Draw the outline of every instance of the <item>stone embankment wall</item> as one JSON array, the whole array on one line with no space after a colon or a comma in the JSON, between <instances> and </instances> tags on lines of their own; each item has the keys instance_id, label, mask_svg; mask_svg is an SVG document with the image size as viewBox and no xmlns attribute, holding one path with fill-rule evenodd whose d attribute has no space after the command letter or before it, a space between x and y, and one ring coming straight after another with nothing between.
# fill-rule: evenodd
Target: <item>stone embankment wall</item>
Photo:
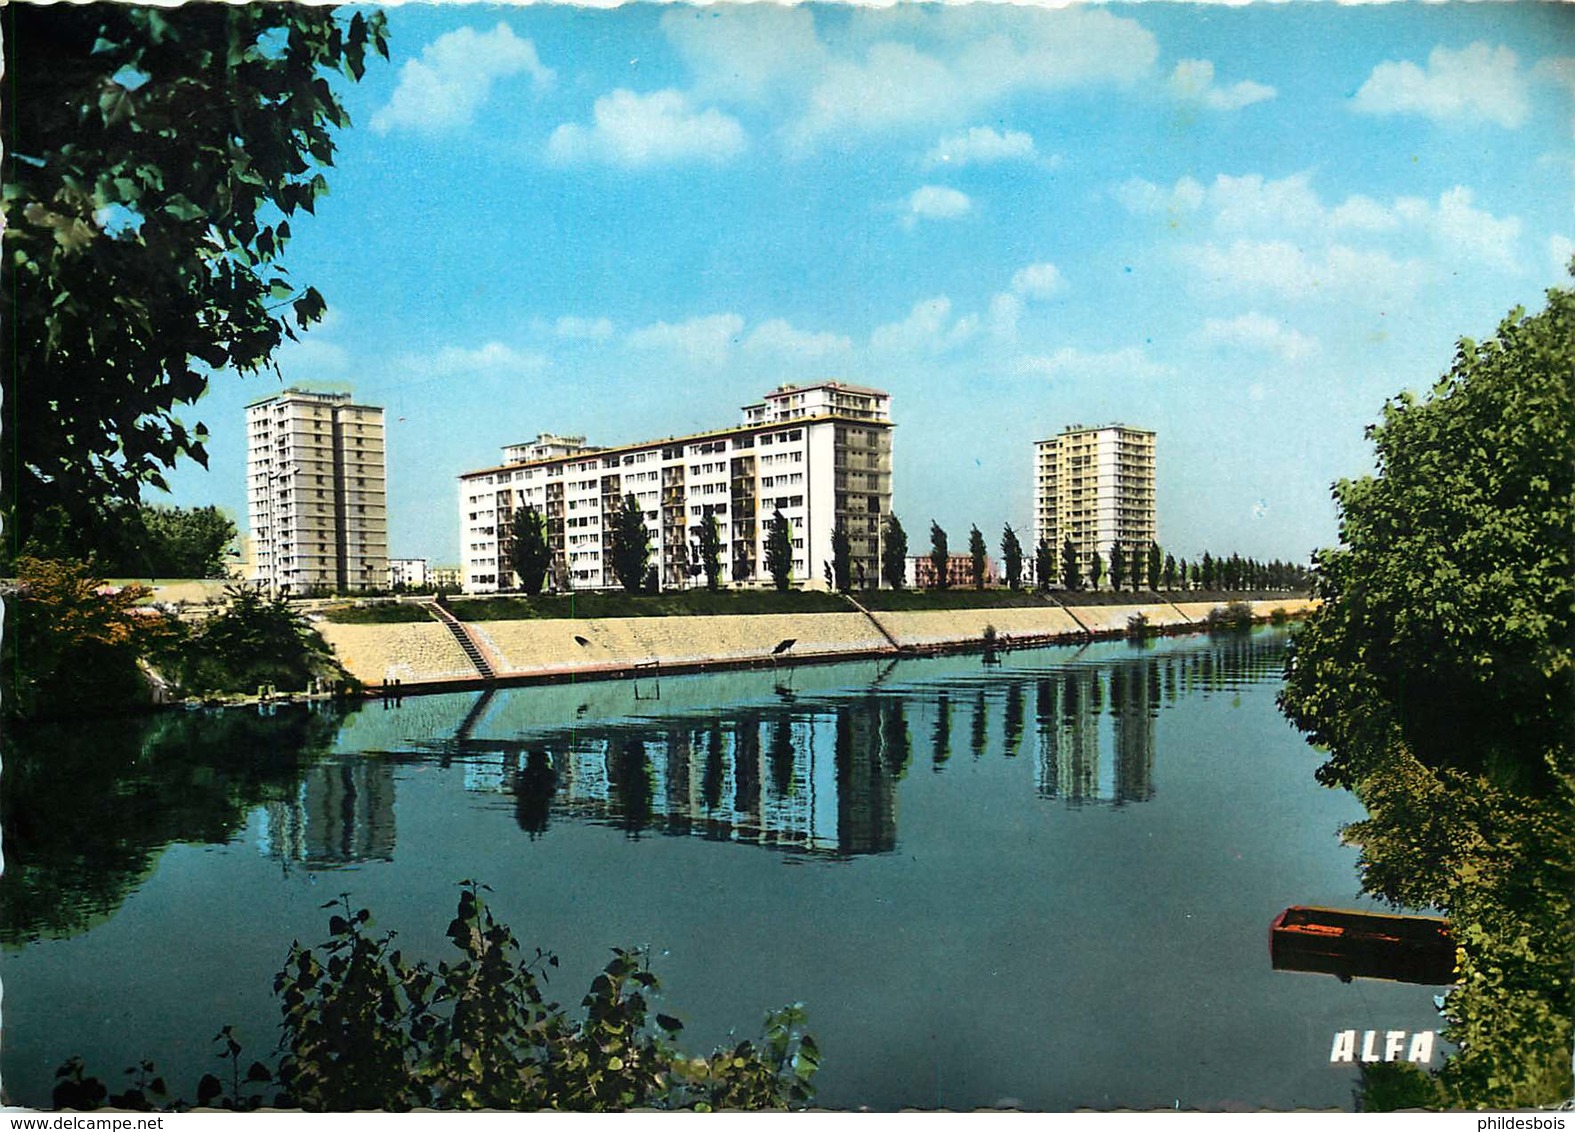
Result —
<instances>
[{"instance_id":1,"label":"stone embankment wall","mask_svg":"<svg viewBox=\"0 0 1575 1132\"><path fill-rule=\"evenodd\" d=\"M1143 613L1151 627L1174 632L1202 622L1219 603L1150 604L876 613L880 628L862 613L840 613L498 621L468 623L474 641L503 680L589 678L655 664L670 669L740 666L896 653L880 626L904 649L922 652L978 645L988 626L1009 643L1041 644L1123 634L1133 614ZM396 680L405 685L476 681L478 675L446 626L436 623L353 625L320 622L317 627L352 674L370 686ZM1265 620L1277 609L1295 617L1315 605L1311 601L1287 598L1252 602L1255 616Z\"/></svg>"},{"instance_id":2,"label":"stone embankment wall","mask_svg":"<svg viewBox=\"0 0 1575 1132\"><path fill-rule=\"evenodd\" d=\"M438 623L342 624L319 620L313 625L335 651L340 662L355 677L367 685L396 681L407 684L444 680L473 679L479 674L447 627Z\"/></svg>"}]
</instances>

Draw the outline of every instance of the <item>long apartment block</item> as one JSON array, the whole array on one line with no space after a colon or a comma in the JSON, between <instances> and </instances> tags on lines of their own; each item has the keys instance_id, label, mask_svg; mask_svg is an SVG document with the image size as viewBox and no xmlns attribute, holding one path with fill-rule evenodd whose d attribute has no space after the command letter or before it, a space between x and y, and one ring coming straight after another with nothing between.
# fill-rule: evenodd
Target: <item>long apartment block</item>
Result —
<instances>
[{"instance_id":1,"label":"long apartment block","mask_svg":"<svg viewBox=\"0 0 1575 1132\"><path fill-rule=\"evenodd\" d=\"M1119 541L1129 562L1137 560L1157 538L1155 499L1155 432L1117 424L1093 428L1076 425L1066 428L1059 436L1035 443L1035 542L1046 541L1054 550L1058 570L1062 545L1069 540L1076 549L1083 577L1088 577L1095 551L1108 566L1113 548Z\"/></svg>"},{"instance_id":2,"label":"long apartment block","mask_svg":"<svg viewBox=\"0 0 1575 1132\"><path fill-rule=\"evenodd\" d=\"M348 393L322 393L293 388L247 406L248 468L248 517L255 557L253 579L273 592L295 594L380 590L387 586L388 555L384 420L382 408L355 404Z\"/></svg>"},{"instance_id":3,"label":"long apartment block","mask_svg":"<svg viewBox=\"0 0 1575 1132\"><path fill-rule=\"evenodd\" d=\"M805 386L783 385L744 409L741 424L715 431L611 447L590 447L583 436L539 435L534 441L504 447L502 464L462 474L458 479L463 589L470 594L513 589L519 582L508 565L513 516L527 506L545 516L553 562L549 584L560 589L601 589L619 586L606 540L614 514L631 494L642 511L660 588L677 589L706 584L697 551L701 528L714 514L722 537L722 581L745 585L769 584L765 546L771 516L780 509L791 529L793 581L814 587L822 584L824 564L832 560L832 532L839 523L849 533L853 582L874 585L879 576L881 526L892 500L890 395L879 390L830 381Z\"/></svg>"}]
</instances>

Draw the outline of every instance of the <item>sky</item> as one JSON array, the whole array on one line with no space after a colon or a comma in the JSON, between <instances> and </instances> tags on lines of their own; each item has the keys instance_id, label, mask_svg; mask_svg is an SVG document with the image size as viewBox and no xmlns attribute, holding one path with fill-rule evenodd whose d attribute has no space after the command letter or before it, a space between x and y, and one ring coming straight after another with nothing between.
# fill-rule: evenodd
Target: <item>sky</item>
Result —
<instances>
[{"instance_id":1,"label":"sky","mask_svg":"<svg viewBox=\"0 0 1575 1132\"><path fill-rule=\"evenodd\" d=\"M849 4L415 5L388 8L391 57L344 91L354 125L340 133L330 196L297 222L284 264L327 298L328 319L278 354L279 374L221 375L183 419L211 430L209 470L187 463L171 477L173 504L220 504L245 528L244 405L292 385L347 391L386 410L391 555L459 562L457 475L498 462L501 446L555 431L610 445L724 427L775 385L837 379L890 391L894 418L894 507L917 547L935 519L958 545L976 523L994 546L1005 523L1031 533L1033 443L1074 424L1120 423L1156 430L1159 542L1180 556L1227 553L1301 561L1338 538L1330 485L1373 468L1365 429L1399 390L1425 391L1449 367L1459 337L1486 338L1513 306L1539 309L1575 253L1575 5L1518 3L1187 5L1154 1L1130 5Z\"/></svg>"}]
</instances>

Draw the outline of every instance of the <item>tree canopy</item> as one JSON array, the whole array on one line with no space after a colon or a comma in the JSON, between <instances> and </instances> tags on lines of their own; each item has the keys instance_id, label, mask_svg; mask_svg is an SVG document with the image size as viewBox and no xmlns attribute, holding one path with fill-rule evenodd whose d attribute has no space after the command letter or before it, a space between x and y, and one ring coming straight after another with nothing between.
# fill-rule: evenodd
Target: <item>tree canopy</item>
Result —
<instances>
[{"instance_id":1,"label":"tree canopy","mask_svg":"<svg viewBox=\"0 0 1575 1132\"><path fill-rule=\"evenodd\" d=\"M615 576L626 592L636 593L645 585L651 550L644 514L635 496L628 493L610 519L610 537L609 554Z\"/></svg>"},{"instance_id":2,"label":"tree canopy","mask_svg":"<svg viewBox=\"0 0 1575 1132\"><path fill-rule=\"evenodd\" d=\"M834 525L831 535L831 545L833 556L830 565L830 578L833 588L840 592L846 592L852 588L851 549L851 540L844 524L840 521Z\"/></svg>"},{"instance_id":3,"label":"tree canopy","mask_svg":"<svg viewBox=\"0 0 1575 1132\"><path fill-rule=\"evenodd\" d=\"M720 587L722 540L718 518L714 512L705 516L703 522L695 529L699 554L706 581L707 589L712 592L718 591Z\"/></svg>"},{"instance_id":4,"label":"tree canopy","mask_svg":"<svg viewBox=\"0 0 1575 1132\"><path fill-rule=\"evenodd\" d=\"M766 567L778 592L784 592L789 588L792 565L792 542L788 519L777 509L767 524L765 550Z\"/></svg>"},{"instance_id":5,"label":"tree canopy","mask_svg":"<svg viewBox=\"0 0 1575 1132\"><path fill-rule=\"evenodd\" d=\"M907 535L897 515L892 513L886 516L884 536L881 551L881 568L883 579L891 589L903 589L906 579Z\"/></svg>"},{"instance_id":6,"label":"tree canopy","mask_svg":"<svg viewBox=\"0 0 1575 1132\"><path fill-rule=\"evenodd\" d=\"M527 594L538 594L542 591L551 562L552 554L548 540L545 517L531 505L516 509L510 522L509 545L510 567L519 579L520 588Z\"/></svg>"},{"instance_id":7,"label":"tree canopy","mask_svg":"<svg viewBox=\"0 0 1575 1132\"><path fill-rule=\"evenodd\" d=\"M4 252L0 300L9 317L0 498L13 555L51 508L76 527L89 528L118 503L136 502L144 486L164 487L163 473L185 456L206 464L204 425L184 423L177 412L198 401L214 371L263 369L280 343L321 317L326 305L316 290L293 281L280 261L297 211L310 211L329 188L322 171L334 161L333 131L350 123L330 76L361 79L369 50L387 55L384 18L358 12L343 20L332 9L290 4L192 4L175 8L25 4L5 9Z\"/></svg>"},{"instance_id":8,"label":"tree canopy","mask_svg":"<svg viewBox=\"0 0 1575 1132\"><path fill-rule=\"evenodd\" d=\"M980 590L984 587L986 576L987 551L983 535L975 525L970 528L969 545L971 576L975 588Z\"/></svg>"},{"instance_id":9,"label":"tree canopy","mask_svg":"<svg viewBox=\"0 0 1575 1132\"><path fill-rule=\"evenodd\" d=\"M1003 527L1001 543L1002 560L1007 582L1010 589L1015 591L1020 588L1023 562L1023 550L1019 537L1009 523Z\"/></svg>"},{"instance_id":10,"label":"tree canopy","mask_svg":"<svg viewBox=\"0 0 1575 1132\"><path fill-rule=\"evenodd\" d=\"M1575 769L1570 756L1575 717L1572 533L1575 524L1575 292L1556 288L1536 316L1514 310L1487 342L1460 341L1453 366L1423 399L1404 393L1390 401L1369 433L1377 452L1376 474L1335 484L1342 545L1315 556L1322 607L1297 634L1280 702L1287 716L1330 754L1318 778L1356 792L1368 814L1344 833L1360 849L1363 888L1394 903L1436 906L1449 914L1458 950L1455 980L1444 1002L1445 1038L1457 1047L1437 1073L1364 1071L1364 1099L1373 1104L1514 1108L1556 1103L1570 1096L1572 897L1575 893ZM1204 556L1205 579L1220 566Z\"/></svg>"},{"instance_id":11,"label":"tree canopy","mask_svg":"<svg viewBox=\"0 0 1575 1132\"><path fill-rule=\"evenodd\" d=\"M929 556L933 571L932 586L943 589L950 586L949 568L949 553L948 536L936 521L932 520L930 532L931 542L931 550Z\"/></svg>"},{"instance_id":12,"label":"tree canopy","mask_svg":"<svg viewBox=\"0 0 1575 1132\"><path fill-rule=\"evenodd\" d=\"M1293 721L1331 754L1320 776L1328 783L1352 787L1390 741L1400 739L1425 764L1488 772L1504 785L1548 784L1551 762L1568 763L1575 692L1572 549L1575 433L1575 292L1556 288L1546 310L1530 318L1516 310L1487 342L1461 341L1453 366L1424 400L1405 393L1388 402L1369 434L1376 448L1377 474L1336 484L1341 546L1316 556L1322 610L1300 634L1282 702Z\"/></svg>"}]
</instances>

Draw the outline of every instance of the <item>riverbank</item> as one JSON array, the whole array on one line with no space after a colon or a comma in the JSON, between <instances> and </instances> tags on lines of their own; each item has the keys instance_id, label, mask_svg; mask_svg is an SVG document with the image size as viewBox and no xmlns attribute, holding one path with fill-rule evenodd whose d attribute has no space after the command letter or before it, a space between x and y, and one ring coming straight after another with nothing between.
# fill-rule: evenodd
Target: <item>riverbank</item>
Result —
<instances>
[{"instance_id":1,"label":"riverbank","mask_svg":"<svg viewBox=\"0 0 1575 1132\"><path fill-rule=\"evenodd\" d=\"M1141 603L881 612L850 609L846 612L668 617L560 618L538 620L353 624L318 621L315 625L347 670L366 685L369 696L394 685L404 694L568 681L624 678L649 673L695 672L982 649L987 630L992 629L999 648L1075 643L1122 637L1134 617L1141 614L1149 631L1163 633L1199 632L1221 603L1149 601ZM1317 604L1309 599L1285 597L1249 601L1255 621L1301 617Z\"/></svg>"}]
</instances>

